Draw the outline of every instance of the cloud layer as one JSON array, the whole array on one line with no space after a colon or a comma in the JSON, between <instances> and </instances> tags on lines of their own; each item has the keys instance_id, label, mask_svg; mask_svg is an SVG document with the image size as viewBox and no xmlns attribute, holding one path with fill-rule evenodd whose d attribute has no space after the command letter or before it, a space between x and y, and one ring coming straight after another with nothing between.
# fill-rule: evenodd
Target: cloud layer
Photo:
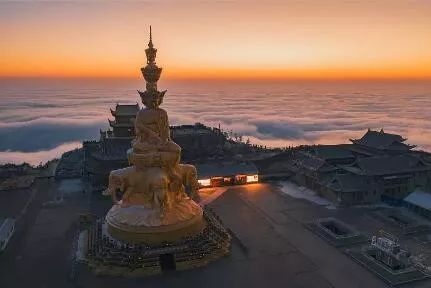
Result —
<instances>
[{"instance_id":1,"label":"cloud layer","mask_svg":"<svg viewBox=\"0 0 431 288\"><path fill-rule=\"evenodd\" d=\"M172 124L188 124L199 122L214 126L221 125L222 129L235 132L251 139L255 143L271 146L284 146L315 143L346 143L351 138L360 137L367 128L383 128L388 131L401 134L410 139L409 143L418 145L422 149L431 150L431 83L418 82L262 82L200 82L191 83L181 82L161 83L160 88L169 87L163 108L167 110ZM8 153L31 153L51 150L64 144L98 137L100 128L107 128L107 120L110 116L109 109L117 103L135 103L139 101L136 89L144 88L144 83L140 81L80 82L76 81L58 82L29 81L20 83L2 80L0 86L0 147L3 157Z\"/></svg>"},{"instance_id":2,"label":"cloud layer","mask_svg":"<svg viewBox=\"0 0 431 288\"><path fill-rule=\"evenodd\" d=\"M57 121L51 120L38 119L25 124L18 123L14 123L14 125L6 125L0 126L0 151L9 151L13 152L17 151L22 152L34 152L52 149L65 143L81 141L84 139L90 140L95 139L96 132L101 128L107 125L106 123L98 122L83 123L81 122L70 122L62 120Z\"/></svg>"}]
</instances>

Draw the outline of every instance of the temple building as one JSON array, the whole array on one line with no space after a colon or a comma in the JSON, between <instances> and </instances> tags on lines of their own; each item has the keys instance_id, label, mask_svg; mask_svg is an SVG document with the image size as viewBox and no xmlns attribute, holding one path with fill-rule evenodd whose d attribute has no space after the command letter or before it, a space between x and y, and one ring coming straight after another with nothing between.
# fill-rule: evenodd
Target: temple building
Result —
<instances>
[{"instance_id":1,"label":"temple building","mask_svg":"<svg viewBox=\"0 0 431 288\"><path fill-rule=\"evenodd\" d=\"M126 167L128 163L126 154L131 145L131 141L135 135L134 128L134 121L140 105L136 104L117 104L114 111L111 108L111 115L114 116L114 120L108 120L109 124L112 129L105 131L100 130L100 136L99 141L83 141L84 161L83 177L91 184L93 190L101 190L105 188L107 183L107 176L111 170Z\"/></svg>"},{"instance_id":2,"label":"temple building","mask_svg":"<svg viewBox=\"0 0 431 288\"><path fill-rule=\"evenodd\" d=\"M370 129L359 139L349 139L354 144L353 148L356 153L367 155L384 154L396 154L405 153L416 147L416 146L403 143L408 140L399 135L387 133L382 129L379 131L374 131Z\"/></svg>"},{"instance_id":3,"label":"temple building","mask_svg":"<svg viewBox=\"0 0 431 288\"><path fill-rule=\"evenodd\" d=\"M106 131L107 136L112 137L120 137L133 138L135 134L134 129L134 122L136 114L139 110L139 106L137 103L132 105L128 104L119 105L121 104L116 104L115 110L110 109L112 116L116 118L113 120L108 120L111 128L112 126L112 130Z\"/></svg>"},{"instance_id":4,"label":"temple building","mask_svg":"<svg viewBox=\"0 0 431 288\"><path fill-rule=\"evenodd\" d=\"M214 187L246 184L255 183L259 182L259 175L258 171L256 167L253 163L249 162L238 162L236 163L231 161L225 163L221 162L217 162L197 164L198 176L198 182L201 187Z\"/></svg>"},{"instance_id":5,"label":"temple building","mask_svg":"<svg viewBox=\"0 0 431 288\"><path fill-rule=\"evenodd\" d=\"M404 143L408 140L399 135L387 133L382 130L378 131L368 130L361 139L351 140L352 144L306 146L295 148L258 163L260 172L264 178L267 170L270 175L281 175L300 185L310 189L340 206L344 206L374 203L382 201L401 203L404 198L418 188L430 190L431 186L431 162L427 153L412 150L415 146Z\"/></svg>"}]
</instances>

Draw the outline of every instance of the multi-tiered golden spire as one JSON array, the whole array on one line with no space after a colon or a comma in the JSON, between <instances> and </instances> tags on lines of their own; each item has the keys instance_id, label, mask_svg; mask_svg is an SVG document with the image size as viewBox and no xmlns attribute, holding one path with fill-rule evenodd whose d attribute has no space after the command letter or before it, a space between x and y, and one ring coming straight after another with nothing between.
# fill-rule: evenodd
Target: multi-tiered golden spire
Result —
<instances>
[{"instance_id":1,"label":"multi-tiered golden spire","mask_svg":"<svg viewBox=\"0 0 431 288\"><path fill-rule=\"evenodd\" d=\"M150 25L150 39L148 44L148 48L145 50L147 59L147 64L155 63L156 53L157 53L157 49L154 48L152 41L152 29Z\"/></svg>"},{"instance_id":2,"label":"multi-tiered golden spire","mask_svg":"<svg viewBox=\"0 0 431 288\"><path fill-rule=\"evenodd\" d=\"M141 69L143 76L146 81L146 91L142 92L138 91L141 97L143 103L146 107L150 108L158 107L162 103L164 94L166 93L166 90L161 92L157 90L157 82L159 79L163 68L158 67L155 61L157 52L157 49L155 49L152 40L152 30L150 25L150 39L148 44L148 48L145 50L147 61L147 65Z\"/></svg>"}]
</instances>

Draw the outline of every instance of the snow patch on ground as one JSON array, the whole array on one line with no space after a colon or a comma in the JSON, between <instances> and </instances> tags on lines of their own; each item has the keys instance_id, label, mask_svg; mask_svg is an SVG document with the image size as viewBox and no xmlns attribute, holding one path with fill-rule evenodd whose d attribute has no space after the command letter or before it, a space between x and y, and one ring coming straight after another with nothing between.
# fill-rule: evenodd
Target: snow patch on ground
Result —
<instances>
[{"instance_id":1,"label":"snow patch on ground","mask_svg":"<svg viewBox=\"0 0 431 288\"><path fill-rule=\"evenodd\" d=\"M88 232L89 231L85 230L81 232L80 232L76 249L75 258L78 261L85 261L86 259L87 252L88 248Z\"/></svg>"},{"instance_id":2,"label":"snow patch on ground","mask_svg":"<svg viewBox=\"0 0 431 288\"><path fill-rule=\"evenodd\" d=\"M336 207L328 200L320 196L319 196L313 191L305 187L301 186L299 186L291 182L285 181L281 182L280 183L281 187L280 187L282 192L294 198L301 199L303 199L311 202L320 206L323 206L328 209L336 209Z\"/></svg>"}]
</instances>

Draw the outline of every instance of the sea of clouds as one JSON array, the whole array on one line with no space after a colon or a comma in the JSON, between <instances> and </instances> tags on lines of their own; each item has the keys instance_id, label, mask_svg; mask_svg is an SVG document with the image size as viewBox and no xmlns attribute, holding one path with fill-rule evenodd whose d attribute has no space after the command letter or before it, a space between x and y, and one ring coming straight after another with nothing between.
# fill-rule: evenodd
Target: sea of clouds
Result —
<instances>
[{"instance_id":1,"label":"sea of clouds","mask_svg":"<svg viewBox=\"0 0 431 288\"><path fill-rule=\"evenodd\" d=\"M431 150L431 82L316 82L304 81L292 82L212 81L186 82L161 82L160 89L168 88L163 107L168 111L171 124L191 124L199 122L212 126L221 125L222 129L240 134L257 144L272 146L286 146L304 144L322 144L347 143L350 138L360 137L367 128L378 129L401 134L408 138L409 143L418 145L419 149ZM128 80L0 80L0 163L25 161L35 164L57 157L65 151L78 147L81 140L90 140L99 138L99 130L108 128L109 108L114 108L115 103L140 103L136 89L144 89L144 81Z\"/></svg>"}]
</instances>

